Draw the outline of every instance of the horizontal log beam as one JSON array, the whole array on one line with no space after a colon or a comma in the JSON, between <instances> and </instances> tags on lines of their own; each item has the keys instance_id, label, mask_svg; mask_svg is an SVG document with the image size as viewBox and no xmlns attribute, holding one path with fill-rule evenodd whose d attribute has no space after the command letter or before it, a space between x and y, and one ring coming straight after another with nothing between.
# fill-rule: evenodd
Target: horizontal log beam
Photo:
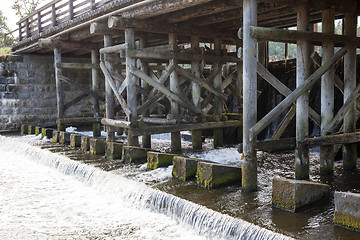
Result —
<instances>
[{"instance_id":1,"label":"horizontal log beam","mask_svg":"<svg viewBox=\"0 0 360 240\"><path fill-rule=\"evenodd\" d=\"M99 66L95 64L85 63L58 63L57 62L56 67L66 69L99 69Z\"/></svg>"},{"instance_id":2,"label":"horizontal log beam","mask_svg":"<svg viewBox=\"0 0 360 240\"><path fill-rule=\"evenodd\" d=\"M46 39L39 39L38 42L38 46L41 48L46 48L50 49L57 48L65 49L78 50L88 50L99 49L101 45L97 43L90 42L86 42L82 41L81 42L69 41L60 40Z\"/></svg>"},{"instance_id":3,"label":"horizontal log beam","mask_svg":"<svg viewBox=\"0 0 360 240\"><path fill-rule=\"evenodd\" d=\"M56 122L58 124L66 124L83 123L99 123L101 122L101 118L97 117L79 117L77 118L69 118L57 119Z\"/></svg>"},{"instance_id":4,"label":"horizontal log beam","mask_svg":"<svg viewBox=\"0 0 360 240\"><path fill-rule=\"evenodd\" d=\"M165 125L173 125L177 124L177 120L175 119L158 118L144 117L140 120L144 123L154 124Z\"/></svg>"},{"instance_id":5,"label":"horizontal log beam","mask_svg":"<svg viewBox=\"0 0 360 240\"><path fill-rule=\"evenodd\" d=\"M128 43L124 43L124 44L117 45L103 48L101 48L99 52L101 53L99 54L102 54L117 53L123 50L126 50L128 47Z\"/></svg>"},{"instance_id":6,"label":"horizontal log beam","mask_svg":"<svg viewBox=\"0 0 360 240\"><path fill-rule=\"evenodd\" d=\"M321 137L308 138L306 139L302 142L301 143L309 147L322 146L328 145L345 144L360 142L360 133L358 130L357 132L329 135Z\"/></svg>"},{"instance_id":7,"label":"horizontal log beam","mask_svg":"<svg viewBox=\"0 0 360 240\"><path fill-rule=\"evenodd\" d=\"M122 120L118 120L110 119L103 118L102 120L101 118L101 124L105 125L106 126L121 128L123 128L130 129L131 127L131 122Z\"/></svg>"},{"instance_id":8,"label":"horizontal log beam","mask_svg":"<svg viewBox=\"0 0 360 240\"><path fill-rule=\"evenodd\" d=\"M347 50L346 48L342 48L334 54L330 60L325 63L318 69L312 74L299 86L280 103L274 108L257 123L250 130L250 139L252 139L256 136L272 122L284 111L298 99L302 94L311 89L318 79L336 62L346 54Z\"/></svg>"},{"instance_id":9,"label":"horizontal log beam","mask_svg":"<svg viewBox=\"0 0 360 240\"><path fill-rule=\"evenodd\" d=\"M66 110L75 104L79 102L89 96L89 94L85 93L83 93L83 94L77 97L76 97L70 101L65 104L64 106L64 110Z\"/></svg>"},{"instance_id":10,"label":"horizontal log beam","mask_svg":"<svg viewBox=\"0 0 360 240\"><path fill-rule=\"evenodd\" d=\"M230 121L220 122L216 122L198 123L192 124L184 124L174 125L152 126L144 126L141 128L133 128L131 132L132 136L150 135L155 134L174 132L184 131L188 131L204 129L224 128L227 127L237 127L242 126L242 121L234 120Z\"/></svg>"}]
</instances>

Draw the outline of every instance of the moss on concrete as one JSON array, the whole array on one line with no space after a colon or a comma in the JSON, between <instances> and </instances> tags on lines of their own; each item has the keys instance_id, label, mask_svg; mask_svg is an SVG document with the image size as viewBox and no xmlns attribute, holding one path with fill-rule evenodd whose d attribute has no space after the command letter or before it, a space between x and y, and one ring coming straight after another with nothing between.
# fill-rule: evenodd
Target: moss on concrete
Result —
<instances>
[{"instance_id":1,"label":"moss on concrete","mask_svg":"<svg viewBox=\"0 0 360 240\"><path fill-rule=\"evenodd\" d=\"M98 155L105 154L105 143L106 143L105 139L92 138L91 140L90 138L90 153L94 155Z\"/></svg>"},{"instance_id":2,"label":"moss on concrete","mask_svg":"<svg viewBox=\"0 0 360 240\"><path fill-rule=\"evenodd\" d=\"M121 143L111 142L107 142L106 145L105 153L105 157L106 157L113 160L117 159L121 159L122 154L123 144Z\"/></svg>"},{"instance_id":3,"label":"moss on concrete","mask_svg":"<svg viewBox=\"0 0 360 240\"><path fill-rule=\"evenodd\" d=\"M85 151L85 152L90 150L90 138L87 136L82 136L81 139L81 150Z\"/></svg>"},{"instance_id":4,"label":"moss on concrete","mask_svg":"<svg viewBox=\"0 0 360 240\"><path fill-rule=\"evenodd\" d=\"M61 131L59 135L59 143L62 144L69 144L70 142L70 133L62 131Z\"/></svg>"},{"instance_id":5,"label":"moss on concrete","mask_svg":"<svg viewBox=\"0 0 360 240\"><path fill-rule=\"evenodd\" d=\"M345 214L340 212L335 211L334 214L334 223L338 225L353 229L353 230L360 231L360 218L358 218L349 214Z\"/></svg>"},{"instance_id":6,"label":"moss on concrete","mask_svg":"<svg viewBox=\"0 0 360 240\"><path fill-rule=\"evenodd\" d=\"M60 141L59 140L60 132L55 130L54 130L52 134L52 142L56 143Z\"/></svg>"},{"instance_id":7,"label":"moss on concrete","mask_svg":"<svg viewBox=\"0 0 360 240\"><path fill-rule=\"evenodd\" d=\"M187 180L195 177L197 169L197 162L201 159L193 158L188 158L180 156L174 156L173 159L173 163L172 176L178 179L185 181Z\"/></svg>"},{"instance_id":8,"label":"moss on concrete","mask_svg":"<svg viewBox=\"0 0 360 240\"><path fill-rule=\"evenodd\" d=\"M150 151L151 151L151 149L138 147L132 146L123 146L122 153L121 162L126 163L133 163L137 162L138 163L145 163L147 159L147 152Z\"/></svg>"},{"instance_id":9,"label":"moss on concrete","mask_svg":"<svg viewBox=\"0 0 360 240\"><path fill-rule=\"evenodd\" d=\"M46 137L46 138L51 139L53 134L53 130L51 129L46 128L42 128L42 134L41 139L42 139Z\"/></svg>"},{"instance_id":10,"label":"moss on concrete","mask_svg":"<svg viewBox=\"0 0 360 240\"><path fill-rule=\"evenodd\" d=\"M174 155L175 156L178 156L175 154L169 154L165 153L153 152L149 151L148 153L147 151L147 168L150 169L156 169L160 167L166 167L172 164Z\"/></svg>"},{"instance_id":11,"label":"moss on concrete","mask_svg":"<svg viewBox=\"0 0 360 240\"><path fill-rule=\"evenodd\" d=\"M35 134L35 126L29 125L28 126L28 134L31 135Z\"/></svg>"},{"instance_id":12,"label":"moss on concrete","mask_svg":"<svg viewBox=\"0 0 360 240\"><path fill-rule=\"evenodd\" d=\"M41 134L41 127L35 127L35 136L37 136Z\"/></svg>"},{"instance_id":13,"label":"moss on concrete","mask_svg":"<svg viewBox=\"0 0 360 240\"><path fill-rule=\"evenodd\" d=\"M28 134L28 126L29 125L23 124L21 126L21 133L20 131L21 135L25 135Z\"/></svg>"},{"instance_id":14,"label":"moss on concrete","mask_svg":"<svg viewBox=\"0 0 360 240\"><path fill-rule=\"evenodd\" d=\"M75 148L76 147L80 147L81 145L81 135L77 134L70 134L70 146Z\"/></svg>"}]
</instances>

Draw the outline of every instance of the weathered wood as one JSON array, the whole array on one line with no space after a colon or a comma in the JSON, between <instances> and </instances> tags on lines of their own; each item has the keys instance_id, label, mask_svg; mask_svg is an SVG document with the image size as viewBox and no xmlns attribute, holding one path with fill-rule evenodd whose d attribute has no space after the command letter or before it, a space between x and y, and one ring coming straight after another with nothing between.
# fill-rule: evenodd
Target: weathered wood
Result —
<instances>
[{"instance_id":1,"label":"weathered wood","mask_svg":"<svg viewBox=\"0 0 360 240\"><path fill-rule=\"evenodd\" d=\"M179 95L173 93L165 87L159 83L155 81L150 77L141 71L135 68L134 68L130 70L131 73L137 76L145 81L150 85L157 89L159 91L166 95L169 98L174 101L178 102L179 104L195 113L200 114L202 113L201 109L196 108L193 104L184 98Z\"/></svg>"},{"instance_id":2,"label":"weathered wood","mask_svg":"<svg viewBox=\"0 0 360 240\"><path fill-rule=\"evenodd\" d=\"M291 121L294 117L296 113L296 107L297 106L293 105L283 119L276 130L271 138L271 140L276 140L280 139L280 138L285 131L287 127L290 123Z\"/></svg>"},{"instance_id":3,"label":"weathered wood","mask_svg":"<svg viewBox=\"0 0 360 240\"><path fill-rule=\"evenodd\" d=\"M95 22L93 23L91 23L90 26L89 33L93 35L112 35L119 34L117 30L113 29L109 29L107 25L108 24L103 23Z\"/></svg>"},{"instance_id":4,"label":"weathered wood","mask_svg":"<svg viewBox=\"0 0 360 240\"><path fill-rule=\"evenodd\" d=\"M125 100L121 95L116 88L116 86L105 65L102 61L100 64L100 67L104 74L106 78L106 81L116 97L120 104L123 110L127 116L130 116L132 112Z\"/></svg>"},{"instance_id":5,"label":"weathered wood","mask_svg":"<svg viewBox=\"0 0 360 240\"><path fill-rule=\"evenodd\" d=\"M141 128L136 128L132 129L132 135L134 136L138 136L148 134L156 134L173 132L188 131L203 129L223 128L226 127L237 127L242 125L241 121L233 120L232 121L220 122L208 122L204 123L184 124L172 125L150 126L144 126Z\"/></svg>"},{"instance_id":6,"label":"weathered wood","mask_svg":"<svg viewBox=\"0 0 360 240\"><path fill-rule=\"evenodd\" d=\"M106 113L106 118L111 119L115 118L115 112L114 107L115 103L114 94L112 90L111 83L113 82L108 78L112 77L107 73L106 69L112 69L112 65L110 61L106 61L105 63L101 62L100 67L103 72L105 76L105 93L106 103L105 107ZM106 141L109 142L114 142L115 140L115 133L113 129L109 126L107 126L106 131L107 129L107 134ZM104 48L109 47L113 45L113 40L111 35L104 35ZM113 84L113 87L115 87L115 84Z\"/></svg>"},{"instance_id":7,"label":"weathered wood","mask_svg":"<svg viewBox=\"0 0 360 240\"><path fill-rule=\"evenodd\" d=\"M283 95L286 97L287 96L292 92L287 86L280 81L273 75L262 65L259 63L257 63L257 70L259 75ZM321 122L320 116L309 106L309 115L312 120L319 126L320 126Z\"/></svg>"},{"instance_id":8,"label":"weathered wood","mask_svg":"<svg viewBox=\"0 0 360 240\"><path fill-rule=\"evenodd\" d=\"M38 42L38 46L41 48L46 48L51 49L55 48L81 50L86 50L99 49L100 47L100 45L96 43L91 42L87 42L81 41L83 42L67 41L62 40L44 39L39 39Z\"/></svg>"},{"instance_id":9,"label":"weathered wood","mask_svg":"<svg viewBox=\"0 0 360 240\"><path fill-rule=\"evenodd\" d=\"M324 136L328 134L325 130L332 119L334 114L334 78L335 72L333 66L322 76L321 81L321 136ZM321 146L320 149L320 173L325 174L332 174L334 165L334 151L333 146ZM334 9L329 9L322 12L322 32L334 34ZM334 44L330 42L324 41L322 47L322 62L324 63L331 58L334 53Z\"/></svg>"},{"instance_id":10,"label":"weathered wood","mask_svg":"<svg viewBox=\"0 0 360 240\"><path fill-rule=\"evenodd\" d=\"M58 124L62 124L66 125L80 123L91 123L100 122L101 120L101 118L99 117L80 117L78 118L67 118L57 119L56 122Z\"/></svg>"},{"instance_id":11,"label":"weathered wood","mask_svg":"<svg viewBox=\"0 0 360 240\"><path fill-rule=\"evenodd\" d=\"M57 63L61 63L61 51L59 48L55 48L54 51L55 74L56 84L57 104L57 118L59 119L63 118L65 113L64 110L64 95L63 88L61 80L62 73L60 69L56 67ZM58 131L65 131L64 126L58 125Z\"/></svg>"},{"instance_id":12,"label":"weathered wood","mask_svg":"<svg viewBox=\"0 0 360 240\"><path fill-rule=\"evenodd\" d=\"M256 143L256 149L267 152L274 152L290 150L294 150L296 145L296 139L294 138L285 138L281 139L273 140L260 141Z\"/></svg>"},{"instance_id":13,"label":"weathered wood","mask_svg":"<svg viewBox=\"0 0 360 240\"><path fill-rule=\"evenodd\" d=\"M156 118L147 117L143 117L141 120L142 122L147 123L153 124L168 125L173 125L177 124L178 121L175 119Z\"/></svg>"},{"instance_id":14,"label":"weathered wood","mask_svg":"<svg viewBox=\"0 0 360 240\"><path fill-rule=\"evenodd\" d=\"M82 94L76 97L70 101L65 104L64 105L64 110L66 110L75 104L79 102L89 96L89 94L85 93Z\"/></svg>"},{"instance_id":15,"label":"weathered wood","mask_svg":"<svg viewBox=\"0 0 360 240\"><path fill-rule=\"evenodd\" d=\"M119 120L109 119L103 118L102 120L101 118L101 123L106 126L116 127L119 128L123 128L130 129L132 126L131 122L127 121Z\"/></svg>"},{"instance_id":16,"label":"weathered wood","mask_svg":"<svg viewBox=\"0 0 360 240\"><path fill-rule=\"evenodd\" d=\"M105 102L105 98L99 95L91 90L88 89L84 86L74 81L69 78L62 75L59 75L59 80L61 80L68 83L82 91L94 97L95 97L101 101Z\"/></svg>"},{"instance_id":17,"label":"weathered wood","mask_svg":"<svg viewBox=\"0 0 360 240\"><path fill-rule=\"evenodd\" d=\"M135 127L137 123L137 94L136 87L138 80L131 70L136 67L136 59L132 58L128 54L130 50L135 49L135 34L134 29L130 28L125 28L125 42L128 46L126 50L126 69L127 91L127 103L131 111L129 118L130 121ZM133 137L131 132L129 132L128 137L128 146L139 146L138 137Z\"/></svg>"},{"instance_id":18,"label":"weathered wood","mask_svg":"<svg viewBox=\"0 0 360 240\"><path fill-rule=\"evenodd\" d=\"M339 134L329 135L318 137L310 138L306 138L302 143L310 147L323 146L332 146L338 144L348 144L360 142L360 131L355 131L357 132Z\"/></svg>"},{"instance_id":19,"label":"weathered wood","mask_svg":"<svg viewBox=\"0 0 360 240\"><path fill-rule=\"evenodd\" d=\"M73 1L75 0L68 0L69 8L69 20L73 20L74 18L74 10Z\"/></svg>"},{"instance_id":20,"label":"weathered wood","mask_svg":"<svg viewBox=\"0 0 360 240\"><path fill-rule=\"evenodd\" d=\"M57 67L59 68L66 69L90 69L97 68L98 70L99 66L95 64L85 63L57 63Z\"/></svg>"},{"instance_id":21,"label":"weathered wood","mask_svg":"<svg viewBox=\"0 0 360 240\"><path fill-rule=\"evenodd\" d=\"M122 44L121 44L100 49L100 54L101 54L118 53L123 50L126 50L128 46L128 44L126 43Z\"/></svg>"},{"instance_id":22,"label":"weathered wood","mask_svg":"<svg viewBox=\"0 0 360 240\"><path fill-rule=\"evenodd\" d=\"M242 164L242 187L243 191L257 191L257 159L255 147L256 141L256 135L251 136L251 129L256 127L257 115L257 41L253 38L251 38L250 33L251 26L257 26L257 0L243 0L243 27L244 31L243 44L243 115L243 153L244 158Z\"/></svg>"},{"instance_id":23,"label":"weathered wood","mask_svg":"<svg viewBox=\"0 0 360 240\"><path fill-rule=\"evenodd\" d=\"M344 133L354 132L356 128L356 116L355 101L350 101L353 95L358 95L353 89L360 89L356 85L356 47L355 43L348 42L346 46L348 51L344 58L344 109L347 102L350 102L348 107L348 110L344 118ZM356 168L357 156L357 150L356 144L343 145L343 166L344 170L352 170ZM357 17L355 12L350 12L345 14L344 30L344 34L348 37L356 37L357 27Z\"/></svg>"},{"instance_id":24,"label":"weathered wood","mask_svg":"<svg viewBox=\"0 0 360 240\"><path fill-rule=\"evenodd\" d=\"M98 69L99 63L99 56L98 51L94 50L91 50L91 63L92 65L96 65L97 67L92 68L92 90L93 92L98 94L99 90L99 73ZM97 100L98 99L94 97L92 98L93 106L93 116L95 117L99 117L100 115L100 110L99 101ZM101 136L101 132L100 125L95 123L93 126L93 136L95 137L99 137Z\"/></svg>"},{"instance_id":25,"label":"weathered wood","mask_svg":"<svg viewBox=\"0 0 360 240\"><path fill-rule=\"evenodd\" d=\"M286 109L298 99L304 92L308 91L323 74L336 62L346 54L347 50L346 48L341 48L331 59L324 64L312 74L299 86L280 103L274 108L257 123L251 128L250 133L251 139L252 139L271 123L274 120Z\"/></svg>"},{"instance_id":26,"label":"weathered wood","mask_svg":"<svg viewBox=\"0 0 360 240\"><path fill-rule=\"evenodd\" d=\"M337 47L346 45L348 43L355 43L356 46L360 46L360 38L353 36L346 36L329 33L311 32L307 30L309 29L303 30L291 30L275 28L259 27L252 26L250 29L250 33L251 37L258 39L262 39L270 41L278 41L283 42L294 43L299 40L303 41L307 41L312 43L316 45L322 45L322 42L327 42L332 43Z\"/></svg>"}]
</instances>

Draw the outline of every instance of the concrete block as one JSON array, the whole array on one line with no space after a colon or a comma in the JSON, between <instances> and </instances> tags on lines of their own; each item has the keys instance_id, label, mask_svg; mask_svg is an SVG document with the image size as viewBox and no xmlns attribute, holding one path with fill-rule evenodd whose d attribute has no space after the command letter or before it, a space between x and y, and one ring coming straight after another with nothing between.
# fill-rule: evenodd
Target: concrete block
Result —
<instances>
[{"instance_id":1,"label":"concrete block","mask_svg":"<svg viewBox=\"0 0 360 240\"><path fill-rule=\"evenodd\" d=\"M219 164L215 163L198 161L197 166L197 171L196 175L197 179L197 184L205 188L210 189L217 187L229 185L237 182L241 184L241 168L239 167Z\"/></svg>"},{"instance_id":2,"label":"concrete block","mask_svg":"<svg viewBox=\"0 0 360 240\"><path fill-rule=\"evenodd\" d=\"M21 127L21 135L24 135L28 134L28 125L26 124L22 124Z\"/></svg>"},{"instance_id":3,"label":"concrete block","mask_svg":"<svg viewBox=\"0 0 360 240\"><path fill-rule=\"evenodd\" d=\"M311 182L309 181L288 179L282 178L273 178L272 183L272 206L286 210L292 212L296 212L300 208L310 204L318 201L324 197L329 196L330 189L329 185Z\"/></svg>"},{"instance_id":4,"label":"concrete block","mask_svg":"<svg viewBox=\"0 0 360 240\"><path fill-rule=\"evenodd\" d=\"M173 163L172 176L178 179L185 181L191 178L194 178L196 174L197 168L197 162L201 160L200 159L194 158L189 158L181 156L175 156L173 159Z\"/></svg>"},{"instance_id":5,"label":"concrete block","mask_svg":"<svg viewBox=\"0 0 360 240\"><path fill-rule=\"evenodd\" d=\"M98 155L105 154L105 145L106 141L105 139L95 138L91 138L90 141L90 153L94 155Z\"/></svg>"},{"instance_id":6,"label":"concrete block","mask_svg":"<svg viewBox=\"0 0 360 240\"><path fill-rule=\"evenodd\" d=\"M70 134L70 146L75 148L76 147L81 147L81 135L79 134Z\"/></svg>"},{"instance_id":7,"label":"concrete block","mask_svg":"<svg viewBox=\"0 0 360 240\"><path fill-rule=\"evenodd\" d=\"M105 157L106 157L113 160L116 159L121 159L123 146L125 146L121 143L111 142L107 142L106 145L105 153Z\"/></svg>"},{"instance_id":8,"label":"concrete block","mask_svg":"<svg viewBox=\"0 0 360 240\"><path fill-rule=\"evenodd\" d=\"M28 134L31 135L35 134L35 126L29 125L28 126Z\"/></svg>"},{"instance_id":9,"label":"concrete block","mask_svg":"<svg viewBox=\"0 0 360 240\"><path fill-rule=\"evenodd\" d=\"M61 131L53 130L52 137L52 142L56 143L59 142L60 132Z\"/></svg>"},{"instance_id":10,"label":"concrete block","mask_svg":"<svg viewBox=\"0 0 360 240\"><path fill-rule=\"evenodd\" d=\"M121 161L125 163L145 163L147 159L147 152L152 150L148 148L135 147L133 146L123 146L122 156Z\"/></svg>"},{"instance_id":11,"label":"concrete block","mask_svg":"<svg viewBox=\"0 0 360 240\"><path fill-rule=\"evenodd\" d=\"M358 193L342 192L335 192L334 195L335 212L334 213L334 223L340 226L353 229L354 230L360 231L360 194Z\"/></svg>"},{"instance_id":12,"label":"concrete block","mask_svg":"<svg viewBox=\"0 0 360 240\"><path fill-rule=\"evenodd\" d=\"M49 139L52 138L53 134L53 130L48 128L42 128L42 134L41 139L42 139L46 137Z\"/></svg>"},{"instance_id":13,"label":"concrete block","mask_svg":"<svg viewBox=\"0 0 360 240\"><path fill-rule=\"evenodd\" d=\"M60 131L59 139L59 143L64 144L70 144L70 133L62 131Z\"/></svg>"},{"instance_id":14,"label":"concrete block","mask_svg":"<svg viewBox=\"0 0 360 240\"><path fill-rule=\"evenodd\" d=\"M42 132L42 128L40 127L35 127L35 135L37 136L41 134Z\"/></svg>"},{"instance_id":15,"label":"concrete block","mask_svg":"<svg viewBox=\"0 0 360 240\"><path fill-rule=\"evenodd\" d=\"M89 151L90 149L90 137L86 136L81 136L81 150L85 151Z\"/></svg>"},{"instance_id":16,"label":"concrete block","mask_svg":"<svg viewBox=\"0 0 360 240\"><path fill-rule=\"evenodd\" d=\"M147 168L150 169L156 169L160 167L166 167L172 164L174 155L175 156L177 156L176 154L172 154L156 152L149 151L148 153L147 151Z\"/></svg>"}]
</instances>

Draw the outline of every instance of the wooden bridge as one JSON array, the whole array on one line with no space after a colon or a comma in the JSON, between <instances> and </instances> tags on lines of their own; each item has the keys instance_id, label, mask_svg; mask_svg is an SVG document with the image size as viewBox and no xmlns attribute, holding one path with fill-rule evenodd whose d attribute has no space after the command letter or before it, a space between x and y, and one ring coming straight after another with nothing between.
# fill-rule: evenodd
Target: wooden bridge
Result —
<instances>
[{"instance_id":1,"label":"wooden bridge","mask_svg":"<svg viewBox=\"0 0 360 240\"><path fill-rule=\"evenodd\" d=\"M138 136L143 136L142 145L149 148L151 134L171 132L171 147L174 152L181 150L180 131L191 129L194 149L201 149L201 129L214 129L214 143L215 147L223 145L223 128L243 126L243 189L250 191L257 189L256 136L282 113L288 111L272 139L279 139L290 121L296 116L295 176L299 179L309 179L309 145L320 144L321 173L333 173L334 145L344 143L344 168L350 170L356 168L356 122L359 115L356 109L356 101L360 94L359 88L356 84L356 50L360 42L356 35L356 24L360 1L352 0L339 1L283 0L113 0L55 0L19 21L19 41L12 49L14 53L53 54L56 74L58 127L62 131L67 123L78 121L94 123L94 135L99 136L100 122L107 127L107 141L115 141L115 128L127 129L128 145L139 145ZM267 40L297 44L297 88L292 91L267 70L268 60ZM266 81L286 98L260 120L257 119L257 81ZM66 119L66 106L77 103L89 95L93 100L94 118ZM92 71L92 80L90 89L63 75L62 69L87 69ZM308 92L321 77L321 114L310 108L308 102ZM242 121L228 119L225 104L230 98L235 98L239 106L236 111L244 116ZM63 83L71 84L85 93L65 104L63 94ZM321 141L309 140L309 118L321 127ZM344 96L344 106L334 115L334 86L340 89ZM88 63L65 63L61 61L61 56L75 56L89 59ZM344 80L334 74L334 64L343 58L344 63ZM344 35L334 35L334 19L344 19ZM331 135L340 128L343 133L353 133L352 140L343 141L342 137ZM105 79L105 99L99 91L100 69ZM106 101L106 113L104 118L100 118L99 101ZM313 46L322 46L322 56L311 54ZM313 32L312 24L322 22L322 32ZM334 54L335 47L342 48ZM297 30L286 29L296 26ZM316 69L312 61L319 65Z\"/></svg>"}]
</instances>

